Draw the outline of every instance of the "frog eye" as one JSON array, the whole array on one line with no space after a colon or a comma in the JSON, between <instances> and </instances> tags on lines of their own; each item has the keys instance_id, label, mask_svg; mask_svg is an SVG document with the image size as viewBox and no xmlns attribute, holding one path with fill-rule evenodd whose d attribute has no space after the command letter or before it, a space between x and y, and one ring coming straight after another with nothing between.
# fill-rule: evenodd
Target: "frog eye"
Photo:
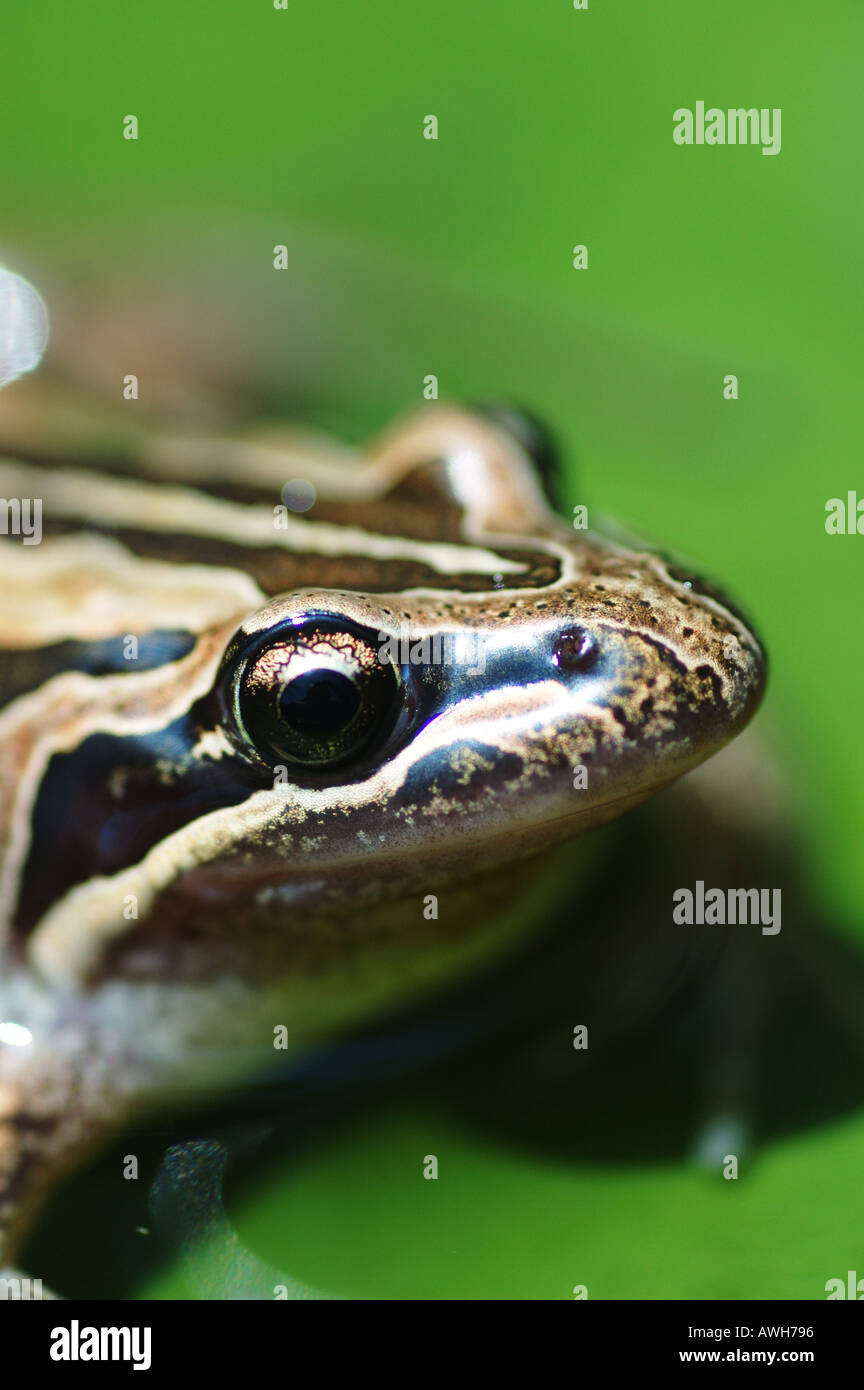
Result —
<instances>
[{"instance_id":1,"label":"frog eye","mask_svg":"<svg viewBox=\"0 0 864 1390\"><path fill-rule=\"evenodd\" d=\"M380 658L372 636L319 618L291 624L261 640L234 661L228 691L234 728L246 751L271 764L283 762L312 769L334 766L354 759L390 731L399 702L399 680L395 667Z\"/></svg>"}]
</instances>

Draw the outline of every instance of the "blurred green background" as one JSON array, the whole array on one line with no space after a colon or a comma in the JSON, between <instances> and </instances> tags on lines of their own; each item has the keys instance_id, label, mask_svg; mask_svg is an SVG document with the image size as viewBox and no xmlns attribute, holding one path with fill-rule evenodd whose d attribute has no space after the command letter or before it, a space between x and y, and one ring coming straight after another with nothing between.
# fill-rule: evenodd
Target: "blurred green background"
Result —
<instances>
[{"instance_id":1,"label":"blurred green background","mask_svg":"<svg viewBox=\"0 0 864 1390\"><path fill-rule=\"evenodd\" d=\"M437 374L442 397L517 397L552 425L571 465L570 502L587 501L723 579L752 613L770 648L773 678L760 724L781 750L808 830L809 866L827 919L864 936L864 747L858 714L864 671L861 613L864 538L825 535L825 500L864 485L861 463L861 7L852 0L732 0L720 7L675 0L573 9L570 0L299 3L275 11L270 0L69 4L8 0L0 24L3 48L1 256L17 269L75 258L133 274L147 239L192 238L204 294L248 296L249 318L236 317L238 357L256 334L255 305L266 305L276 383L281 362L306 391L310 414L359 435L420 400L424 375ZM763 1154L736 1185L666 1168L627 1174L569 1170L488 1148L415 1113L380 1118L248 1212L250 1229L284 1222L298 1275L352 1297L560 1297L586 1282L592 1297L824 1297L824 1280L864 1266L860 1221L864 1120L786 1142ZM783 152L770 159L754 147L680 148L672 142L672 110L705 104L783 108ZM439 1183L418 1181L423 1153L442 1159ZM273 272L272 246L287 243L292 267ZM212 253L217 228L230 228L230 257ZM139 116L139 141L121 139L122 117ZM589 269L572 269L573 244L588 244ZM723 400L725 374L739 376L740 399ZM439 117L438 141L421 138L426 115Z\"/></svg>"}]
</instances>

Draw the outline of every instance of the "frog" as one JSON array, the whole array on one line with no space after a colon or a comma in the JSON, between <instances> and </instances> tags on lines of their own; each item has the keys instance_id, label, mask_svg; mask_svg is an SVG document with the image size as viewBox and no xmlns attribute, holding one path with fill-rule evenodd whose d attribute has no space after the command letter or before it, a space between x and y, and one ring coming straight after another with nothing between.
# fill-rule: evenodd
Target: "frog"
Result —
<instances>
[{"instance_id":1,"label":"frog","mask_svg":"<svg viewBox=\"0 0 864 1390\"><path fill-rule=\"evenodd\" d=\"M41 543L0 539L0 1269L13 1269L50 1192L132 1121L237 1084L286 1045L298 1055L507 961L591 873L597 833L705 764L739 736L758 709L766 682L766 653L751 624L718 588L649 547L570 525L555 511L550 444L534 420L511 407L424 402L362 448L285 424L214 434L116 422L36 377L7 387L0 401L0 495L41 500Z\"/></svg>"}]
</instances>

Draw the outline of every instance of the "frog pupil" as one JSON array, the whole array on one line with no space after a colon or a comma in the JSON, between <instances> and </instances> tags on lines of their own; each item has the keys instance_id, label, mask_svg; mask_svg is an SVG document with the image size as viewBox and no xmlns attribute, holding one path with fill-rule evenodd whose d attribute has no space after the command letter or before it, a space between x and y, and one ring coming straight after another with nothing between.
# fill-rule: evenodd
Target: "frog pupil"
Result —
<instances>
[{"instance_id":1,"label":"frog pupil","mask_svg":"<svg viewBox=\"0 0 864 1390\"><path fill-rule=\"evenodd\" d=\"M326 738L344 730L356 715L360 706L360 695L354 683L347 676L335 671L311 671L298 676L285 687L279 699L280 718L295 731L309 738Z\"/></svg>"}]
</instances>

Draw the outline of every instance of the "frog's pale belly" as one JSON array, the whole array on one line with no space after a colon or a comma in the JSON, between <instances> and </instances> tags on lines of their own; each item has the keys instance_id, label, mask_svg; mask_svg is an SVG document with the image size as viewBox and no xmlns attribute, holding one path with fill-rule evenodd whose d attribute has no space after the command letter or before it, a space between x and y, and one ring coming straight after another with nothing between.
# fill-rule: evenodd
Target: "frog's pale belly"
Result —
<instances>
[{"instance_id":1,"label":"frog's pale belly","mask_svg":"<svg viewBox=\"0 0 864 1390\"><path fill-rule=\"evenodd\" d=\"M0 920L4 965L0 1015L32 1034L25 1046L0 1042L0 1183L6 1165L5 1225L96 1131L183 1076L197 1084L196 1057L216 1058L223 1077L282 1023L300 1040L419 990L512 939L527 914L508 905L528 897L535 856L615 816L709 756L746 724L761 695L765 664L756 639L726 602L660 560L566 528L547 508L527 454L501 426L463 411L431 404L381 441L364 460L305 437L187 441L142 435L109 453L60 451L49 412L22 390L0 424L0 495L42 499L42 544L0 541ZM314 485L318 501L302 516L283 505L281 488L292 475Z\"/></svg>"}]
</instances>

